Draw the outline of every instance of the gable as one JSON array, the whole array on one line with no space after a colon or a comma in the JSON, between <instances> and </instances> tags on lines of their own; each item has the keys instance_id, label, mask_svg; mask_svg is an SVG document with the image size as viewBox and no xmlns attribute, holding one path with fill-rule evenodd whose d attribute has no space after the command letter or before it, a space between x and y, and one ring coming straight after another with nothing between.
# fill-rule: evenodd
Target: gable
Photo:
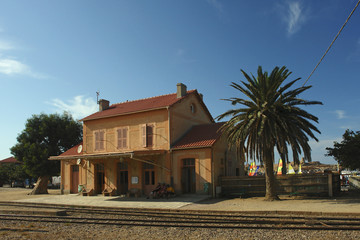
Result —
<instances>
[{"instance_id":1,"label":"gable","mask_svg":"<svg viewBox=\"0 0 360 240\"><path fill-rule=\"evenodd\" d=\"M197 94L197 90L189 90L185 96L178 98L176 93L143 99L125 102L116 104L112 104L109 108L99 112L93 114L82 119L82 121L111 117L129 114L142 112L156 110L166 108L171 106L185 98L193 94Z\"/></svg>"}]
</instances>

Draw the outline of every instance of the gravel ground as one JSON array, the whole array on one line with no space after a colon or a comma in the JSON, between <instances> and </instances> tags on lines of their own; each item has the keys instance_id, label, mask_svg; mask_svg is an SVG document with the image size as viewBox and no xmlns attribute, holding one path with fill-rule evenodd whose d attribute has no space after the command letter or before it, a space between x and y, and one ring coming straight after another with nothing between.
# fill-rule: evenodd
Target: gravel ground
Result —
<instances>
[{"instance_id":1,"label":"gravel ground","mask_svg":"<svg viewBox=\"0 0 360 240\"><path fill-rule=\"evenodd\" d=\"M243 230L221 229L203 229L181 228L169 227L171 228L153 227L112 226L96 225L70 224L40 223L36 222L30 223L26 222L0 221L0 239L59 239L141 239L325 239L329 240L334 239L360 239L360 231L333 231L277 230L271 230L249 229Z\"/></svg>"},{"instance_id":2,"label":"gravel ground","mask_svg":"<svg viewBox=\"0 0 360 240\"><path fill-rule=\"evenodd\" d=\"M164 227L156 227L112 226L88 224L75 224L47 223L15 221L0 221L0 239L94 239L198 239L307 239L360 239L360 231L321 231L299 230L277 230L243 229L238 230L228 229L180 228L174 227L162 228ZM277 209L317 211L324 212L347 212L356 213L360 212L360 198L358 193L354 196L348 197L343 197L336 199L304 199L300 198L284 199L283 201L270 203L262 201L262 198L236 199L214 199L186 206L182 209L227 210L231 211L238 210L272 210ZM12 189L0 188L0 200L5 201L17 200L42 197L51 197L59 194L59 190L50 190L48 195L35 195L29 196L25 194L30 190L20 189Z\"/></svg>"}]
</instances>

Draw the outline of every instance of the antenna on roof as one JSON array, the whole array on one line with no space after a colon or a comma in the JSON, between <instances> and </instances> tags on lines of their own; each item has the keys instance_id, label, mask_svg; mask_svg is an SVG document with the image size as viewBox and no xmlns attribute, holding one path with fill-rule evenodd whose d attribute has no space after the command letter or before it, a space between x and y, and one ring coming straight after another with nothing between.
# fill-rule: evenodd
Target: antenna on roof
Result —
<instances>
[{"instance_id":1,"label":"antenna on roof","mask_svg":"<svg viewBox=\"0 0 360 240\"><path fill-rule=\"evenodd\" d=\"M97 97L97 104L99 104L99 100L98 100L100 92L101 91L97 91L96 93Z\"/></svg>"}]
</instances>

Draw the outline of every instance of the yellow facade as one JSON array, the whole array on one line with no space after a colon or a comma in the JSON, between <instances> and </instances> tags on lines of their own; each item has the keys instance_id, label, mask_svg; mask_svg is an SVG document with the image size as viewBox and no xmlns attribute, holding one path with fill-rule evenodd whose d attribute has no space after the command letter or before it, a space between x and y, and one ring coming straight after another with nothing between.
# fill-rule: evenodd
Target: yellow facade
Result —
<instances>
[{"instance_id":1,"label":"yellow facade","mask_svg":"<svg viewBox=\"0 0 360 240\"><path fill-rule=\"evenodd\" d=\"M82 154L79 160L75 157L62 160L61 165L62 189L63 193L76 193L78 185L88 190L92 188L97 195L106 189L115 189L119 195L128 192L137 191L146 196L157 183L171 184L177 193L200 193L213 194L218 183L218 176L227 174L226 166L230 158L234 163L232 167L242 169L242 163L233 152L228 149L226 141L221 139L211 146L189 149L171 149L172 145L184 136L194 125L207 124L213 123L213 119L207 110L200 95L196 92L182 99L177 103L165 108L87 120L83 121L83 143ZM144 129L149 125L153 135L144 140ZM144 145L144 141L151 142L151 146Z\"/></svg>"}]
</instances>

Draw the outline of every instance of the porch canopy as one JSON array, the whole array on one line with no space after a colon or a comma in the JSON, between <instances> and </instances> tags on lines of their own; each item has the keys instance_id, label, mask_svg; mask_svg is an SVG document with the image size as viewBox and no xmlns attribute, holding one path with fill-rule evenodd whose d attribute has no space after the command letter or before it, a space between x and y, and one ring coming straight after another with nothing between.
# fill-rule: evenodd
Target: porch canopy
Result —
<instances>
[{"instance_id":1,"label":"porch canopy","mask_svg":"<svg viewBox=\"0 0 360 240\"><path fill-rule=\"evenodd\" d=\"M168 171L171 170L159 164L153 162L149 160L144 159L144 157L154 155L162 155L166 153L166 150L151 150L141 151L121 152L123 153L118 152L104 153L88 154L84 154L82 150L82 142L62 154L58 156L50 156L48 160L55 160L68 161L80 159L86 160L107 159L120 159L125 157L129 158L133 160L142 162L157 166Z\"/></svg>"}]
</instances>

